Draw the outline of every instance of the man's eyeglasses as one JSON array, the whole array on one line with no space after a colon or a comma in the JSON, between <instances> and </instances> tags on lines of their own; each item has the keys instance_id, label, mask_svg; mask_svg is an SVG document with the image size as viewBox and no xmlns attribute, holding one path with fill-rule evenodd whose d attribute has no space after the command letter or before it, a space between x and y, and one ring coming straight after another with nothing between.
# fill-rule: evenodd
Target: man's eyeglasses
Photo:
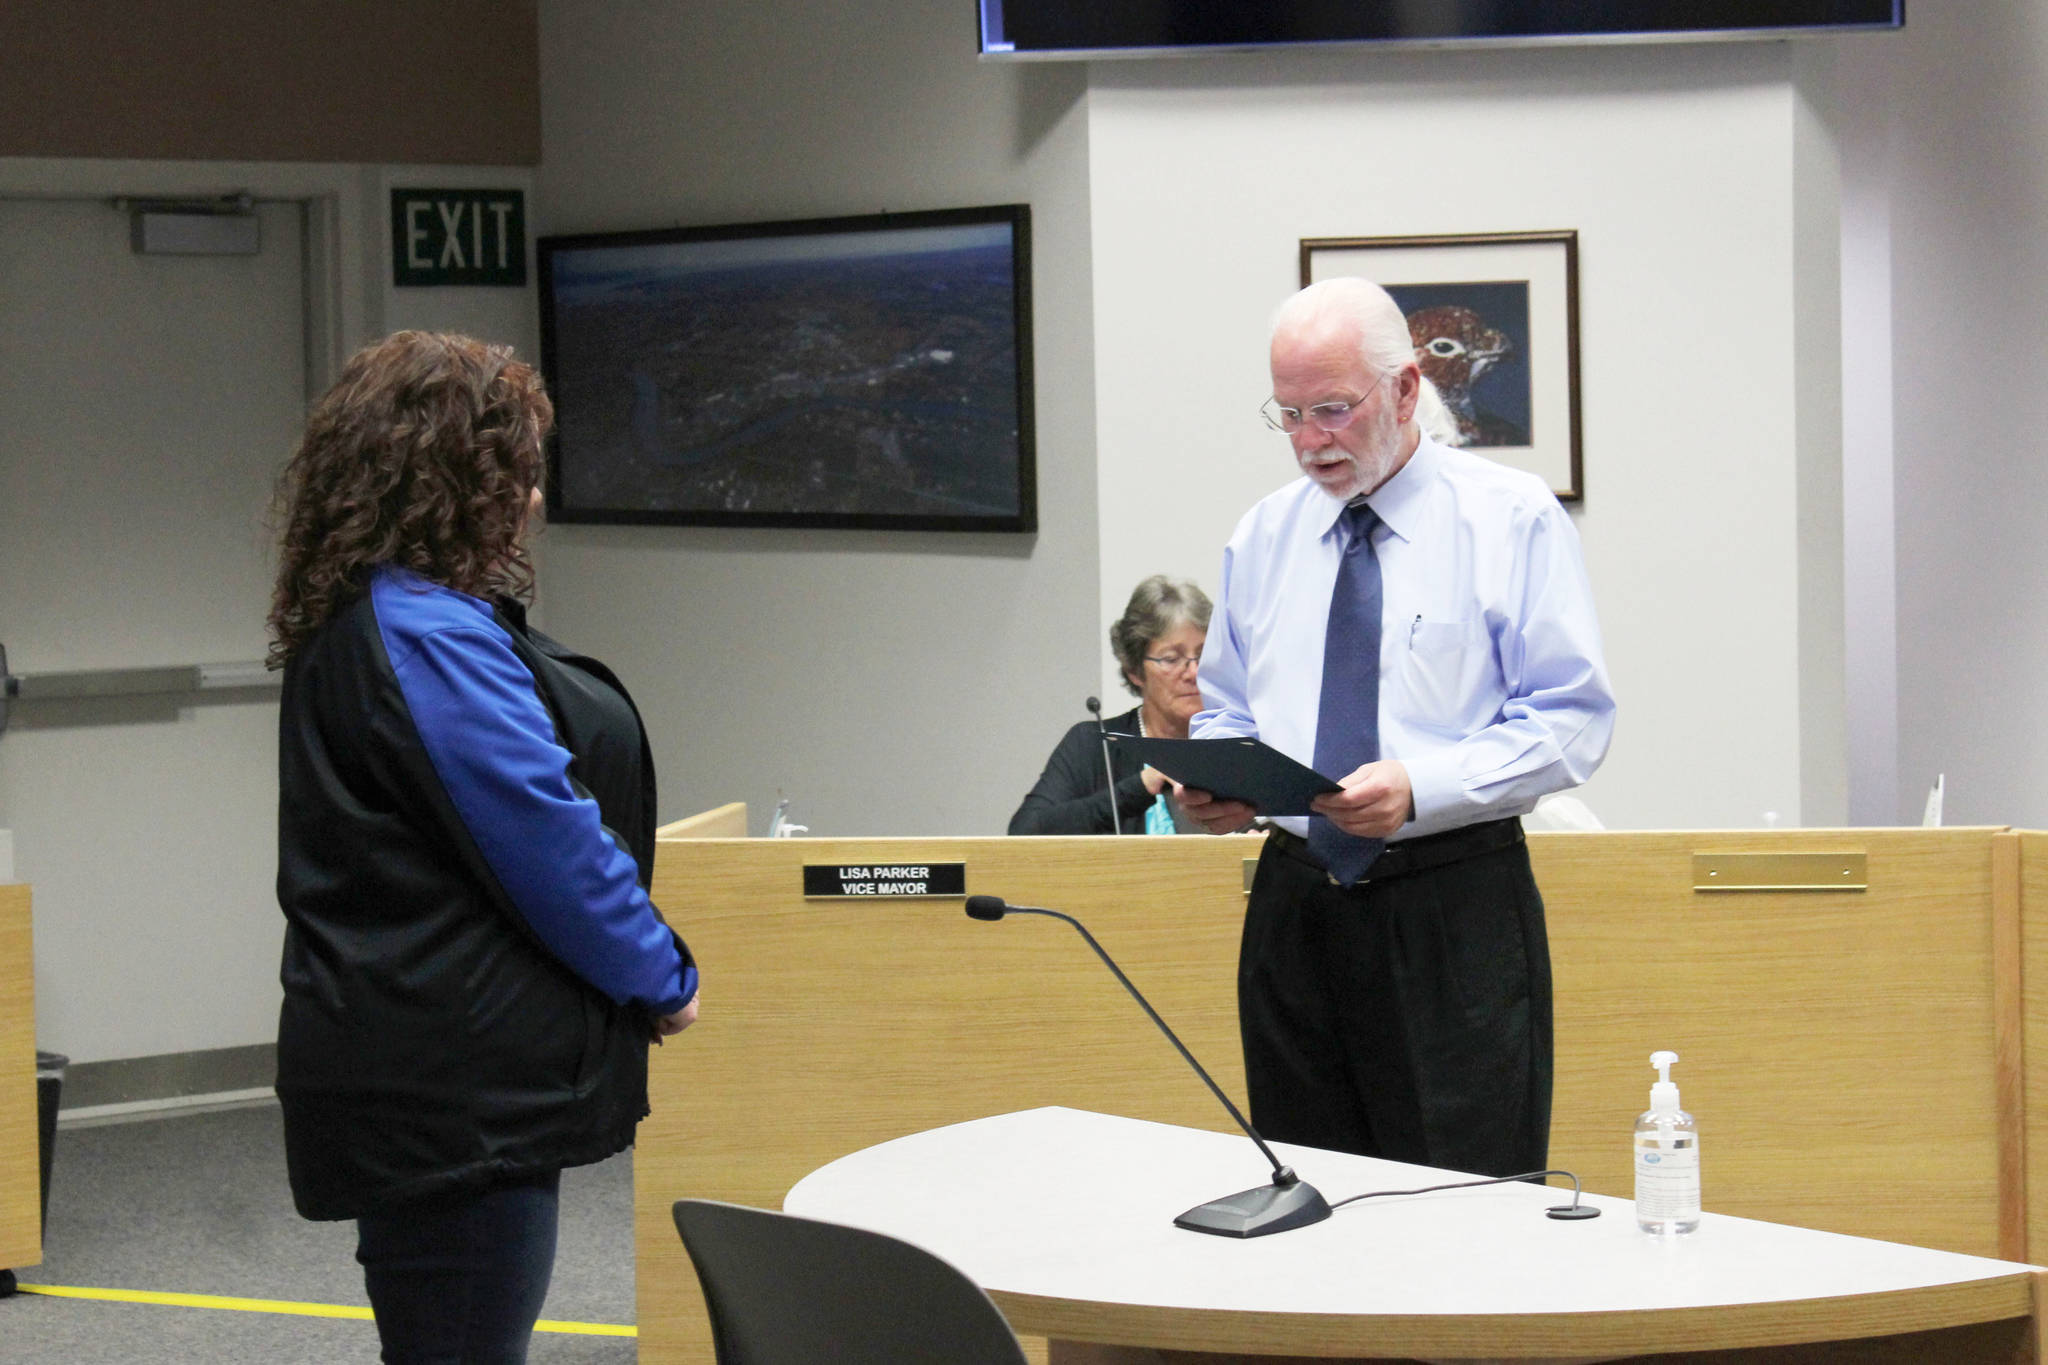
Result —
<instances>
[{"instance_id":1,"label":"man's eyeglasses","mask_svg":"<svg viewBox=\"0 0 2048 1365\"><path fill-rule=\"evenodd\" d=\"M1170 653L1157 656L1143 656L1146 662L1157 666L1165 673L1176 673L1190 667L1198 666L1201 657L1199 653L1188 655Z\"/></svg>"},{"instance_id":2,"label":"man's eyeglasses","mask_svg":"<svg viewBox=\"0 0 2048 1365\"><path fill-rule=\"evenodd\" d=\"M1260 410L1262 418L1270 428L1290 435L1296 433L1306 424L1311 424L1323 432L1334 433L1345 429L1357 418L1366 402L1385 380L1384 373L1367 392L1356 400L1330 402L1313 405L1305 410L1278 404L1276 400L1269 398Z\"/></svg>"}]
</instances>

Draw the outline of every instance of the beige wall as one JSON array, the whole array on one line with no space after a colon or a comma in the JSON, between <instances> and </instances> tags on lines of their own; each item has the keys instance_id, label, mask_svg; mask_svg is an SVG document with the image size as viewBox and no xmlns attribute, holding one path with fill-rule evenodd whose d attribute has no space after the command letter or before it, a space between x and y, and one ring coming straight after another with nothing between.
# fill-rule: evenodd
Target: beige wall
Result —
<instances>
[{"instance_id":1,"label":"beige wall","mask_svg":"<svg viewBox=\"0 0 2048 1365\"><path fill-rule=\"evenodd\" d=\"M780 791L822 834L995 832L1086 693L1108 688L1102 627L1141 566L1214 576L1215 548L1260 478L1255 408L1263 311L1291 282L1291 239L1310 232L1579 225L1585 257L1588 500L1579 517L1623 696L1613 766L1589 795L1616 824L1751 824L1763 809L1827 818L1808 776L1824 735L1828 633L1848 640L1850 805L1859 820L1915 818L1927 782L1948 771L1952 817L2047 825L2048 548L2033 487L2048 414L2048 321L2035 283L2047 277L2048 12L2029 0L1917 0L1905 35L1755 47L1131 64L1085 67L975 64L968 18L952 0L856 11L815 0L636 5L550 0L538 12L547 160L537 171L440 167L443 183L528 185L538 231L639 227L1028 200L1036 233L1041 532L1028 538L558 527L543 542L543 616L548 628L616 663L649 714L664 776L664 817L743 797L760 828ZM239 834L212 865L188 836L208 815L189 802L147 841L186 878L177 902L91 894L104 829L69 809L145 818L70 786L60 807L8 780L57 730L0 736L0 826L60 831L18 840L15 873L30 882L69 859L76 897L50 887L38 957L46 1043L82 1061L262 1041L275 972L266 947L225 975L197 950L143 1012L104 1010L151 970L95 948L104 935L276 932L264 882L270 766L260 702L209 707L178 723L196 748L174 762L161 752L167 727L98 726L76 737L148 807L212 785L242 795L211 812ZM334 206L337 347L404 325L457 326L533 346L530 292L391 289L384 191L417 173L379 165L0 158L0 194L200 193L235 186ZM1363 158L1383 129L1432 138L1425 184L1317 206L1267 189L1275 138ZM1849 441L1840 552L1827 525L1827 440L1804 388L1827 358L1808 333L1827 313L1829 215L1840 211ZM122 625L92 602L128 581L112 559L77 595L43 593L0 615L0 641L25 648L32 600L84 642ZM250 469L189 514L200 544L246 544L265 475ZM95 662L172 662L167 642L197 637L242 654L257 640L213 635L211 604L153 617L153 636ZM53 503L8 525L21 564L74 548L81 531ZM1215 422L1155 430L1132 399L1162 387ZM255 888L213 922L179 907L207 894L210 865ZM1216 487L1163 516L1156 499L1194 463L1218 470ZM1849 606L1829 621L1825 561L1841 553ZM135 477L165 487L191 472L159 455L138 462ZM170 583L205 575L211 548L151 571ZM1446 186L1445 159L1489 168L1472 186ZM1185 312L1143 330L1145 306L1171 296Z\"/></svg>"},{"instance_id":2,"label":"beige wall","mask_svg":"<svg viewBox=\"0 0 2048 1365\"><path fill-rule=\"evenodd\" d=\"M531 294L519 289L392 288L386 191L421 174L401 167L0 158L0 274L17 282L0 300L9 324L0 343L0 566L0 638L17 673L260 659L271 562L265 516L272 482L298 432L305 383L298 346L310 320L328 358L399 326L447 327L507 339L532 354ZM246 1045L274 1037L281 919L275 905L275 693L211 692L196 698L18 705L0 742L0 827L10 831L15 876L37 887L36 1008L41 1045L86 1062ZM112 196L198 193L239 185L261 197L265 252L254 258L137 257L128 250L126 217L107 202ZM441 185L531 186L522 168L434 167ZM310 268L300 255L301 204L322 243ZM317 306L302 317L302 290Z\"/></svg>"},{"instance_id":3,"label":"beige wall","mask_svg":"<svg viewBox=\"0 0 2048 1365\"><path fill-rule=\"evenodd\" d=\"M1563 229L1579 232L1585 500L1575 506L1620 707L1613 751L1583 798L1614 827L1754 826L1770 810L1786 824L1842 822L1840 742L1824 745L1830 715L1801 692L1840 698L1841 668L1804 660L1806 643L1839 629L1840 609L1801 610L1807 556L1839 574L1840 528L1800 479L1803 458L1834 479L1837 449L1800 441L1802 422L1839 429L1833 387L1800 379L1833 363L1838 336L1826 311L1817 342L1802 335L1797 223L1808 183L1822 215L1832 208L1832 183L1801 163L1799 94L1787 44L1318 56L1296 53L1212 61L1100 64L1090 87L1098 378L1102 393L1160 395L1160 403L1104 405L1098 420L1103 614L1137 576L1165 566L1215 587L1222 543L1250 503L1297 475L1286 442L1263 431L1255 412L1267 389L1264 340L1272 307L1297 285L1299 238ZM1709 724L1699 683L1710 675L1717 707L1741 724ZM1129 538L1113 529L1146 520L1179 533Z\"/></svg>"},{"instance_id":4,"label":"beige wall","mask_svg":"<svg viewBox=\"0 0 2048 1365\"><path fill-rule=\"evenodd\" d=\"M1887 187L1891 368L1895 389L1890 450L1895 527L1898 810L1913 819L1936 773L1946 772L1949 820L2048 826L2048 551L2041 476L2048 450L2048 293L2048 8L2033 0L1915 0L1900 42L1844 47L1844 115L1879 140L1866 173Z\"/></svg>"},{"instance_id":5,"label":"beige wall","mask_svg":"<svg viewBox=\"0 0 2048 1365\"><path fill-rule=\"evenodd\" d=\"M545 152L536 188L545 231L624 229L1027 201L1032 210L1039 523L1036 535L554 526L545 535L542 593L548 630L610 662L633 691L654 735L665 819L737 798L747 801L759 834L781 794L818 834L997 834L1097 679L1096 560L1087 152L1081 68L976 65L968 9L951 0L863 8L809 0L763 6L742 0L628 7L587 0L545 6L541 15Z\"/></svg>"}]
</instances>

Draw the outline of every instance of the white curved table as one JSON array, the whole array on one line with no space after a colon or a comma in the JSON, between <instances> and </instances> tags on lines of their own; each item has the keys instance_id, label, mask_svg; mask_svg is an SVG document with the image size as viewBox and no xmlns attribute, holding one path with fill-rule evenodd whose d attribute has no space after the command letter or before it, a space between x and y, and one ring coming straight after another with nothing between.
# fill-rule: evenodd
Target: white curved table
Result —
<instances>
[{"instance_id":1,"label":"white curved table","mask_svg":"<svg viewBox=\"0 0 2048 1365\"><path fill-rule=\"evenodd\" d=\"M1707 1213L1695 1235L1665 1242L1637 1232L1630 1201L1586 1195L1604 1216L1569 1223L1542 1214L1570 1192L1519 1184L1347 1205L1322 1224L1247 1242L1176 1229L1171 1218L1192 1205L1266 1181L1269 1172L1252 1144L1240 1137L1061 1108L1043 1108L951 1125L880 1144L825 1165L800 1181L784 1199L787 1212L879 1230L924 1246L960 1267L987 1290L1018 1331L1055 1338L1054 1360L1156 1359L1156 1349L1264 1356L1562 1359L1759 1348L1941 1332L1870 1345L1858 1358L2048 1362L2035 1328L2045 1276L2035 1267ZM1456 1174L1276 1143L1276 1151L1333 1202L1354 1193L1442 1183ZM1062 1341L1150 1350L1061 1350Z\"/></svg>"}]
</instances>

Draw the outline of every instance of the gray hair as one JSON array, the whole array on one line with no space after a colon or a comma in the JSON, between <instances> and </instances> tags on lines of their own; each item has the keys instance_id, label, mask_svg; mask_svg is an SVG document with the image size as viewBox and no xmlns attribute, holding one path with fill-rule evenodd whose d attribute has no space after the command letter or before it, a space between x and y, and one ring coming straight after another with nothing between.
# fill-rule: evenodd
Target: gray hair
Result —
<instances>
[{"instance_id":1,"label":"gray hair","mask_svg":"<svg viewBox=\"0 0 2048 1365\"><path fill-rule=\"evenodd\" d=\"M1213 608L1208 596L1192 581L1171 579L1164 575L1153 575L1137 584L1121 616L1110 626L1109 639L1127 690L1134 695L1142 695L1142 689L1130 681L1131 675L1143 676L1144 655L1153 642L1187 623L1207 631Z\"/></svg>"},{"instance_id":2,"label":"gray hair","mask_svg":"<svg viewBox=\"0 0 2048 1365\"><path fill-rule=\"evenodd\" d=\"M1461 446L1465 439L1459 430L1456 421L1433 383L1425 376L1421 380L1415 416L1415 420L1425 434L1438 443L1447 446Z\"/></svg>"},{"instance_id":3,"label":"gray hair","mask_svg":"<svg viewBox=\"0 0 2048 1365\"><path fill-rule=\"evenodd\" d=\"M1358 276L1324 279L1301 290L1282 303L1273 314L1271 333L1330 319L1342 321L1356 331L1364 364L1375 374L1393 374L1415 363L1414 346L1404 314L1389 294L1378 285Z\"/></svg>"}]
</instances>

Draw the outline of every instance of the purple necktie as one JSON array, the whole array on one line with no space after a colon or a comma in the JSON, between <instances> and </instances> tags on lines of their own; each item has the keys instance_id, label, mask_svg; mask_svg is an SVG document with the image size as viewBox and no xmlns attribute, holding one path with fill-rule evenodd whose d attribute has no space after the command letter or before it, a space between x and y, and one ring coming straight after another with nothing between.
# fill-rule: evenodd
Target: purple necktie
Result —
<instances>
[{"instance_id":1,"label":"purple necktie","mask_svg":"<svg viewBox=\"0 0 2048 1365\"><path fill-rule=\"evenodd\" d=\"M1333 780L1342 780L1360 766L1379 759L1378 710L1383 597L1380 570L1370 534L1379 517L1361 501L1348 504L1341 517L1348 533L1329 607L1313 768ZM1309 817L1308 846L1341 885L1350 886L1363 876L1384 846L1385 840L1348 835L1319 815Z\"/></svg>"}]
</instances>

